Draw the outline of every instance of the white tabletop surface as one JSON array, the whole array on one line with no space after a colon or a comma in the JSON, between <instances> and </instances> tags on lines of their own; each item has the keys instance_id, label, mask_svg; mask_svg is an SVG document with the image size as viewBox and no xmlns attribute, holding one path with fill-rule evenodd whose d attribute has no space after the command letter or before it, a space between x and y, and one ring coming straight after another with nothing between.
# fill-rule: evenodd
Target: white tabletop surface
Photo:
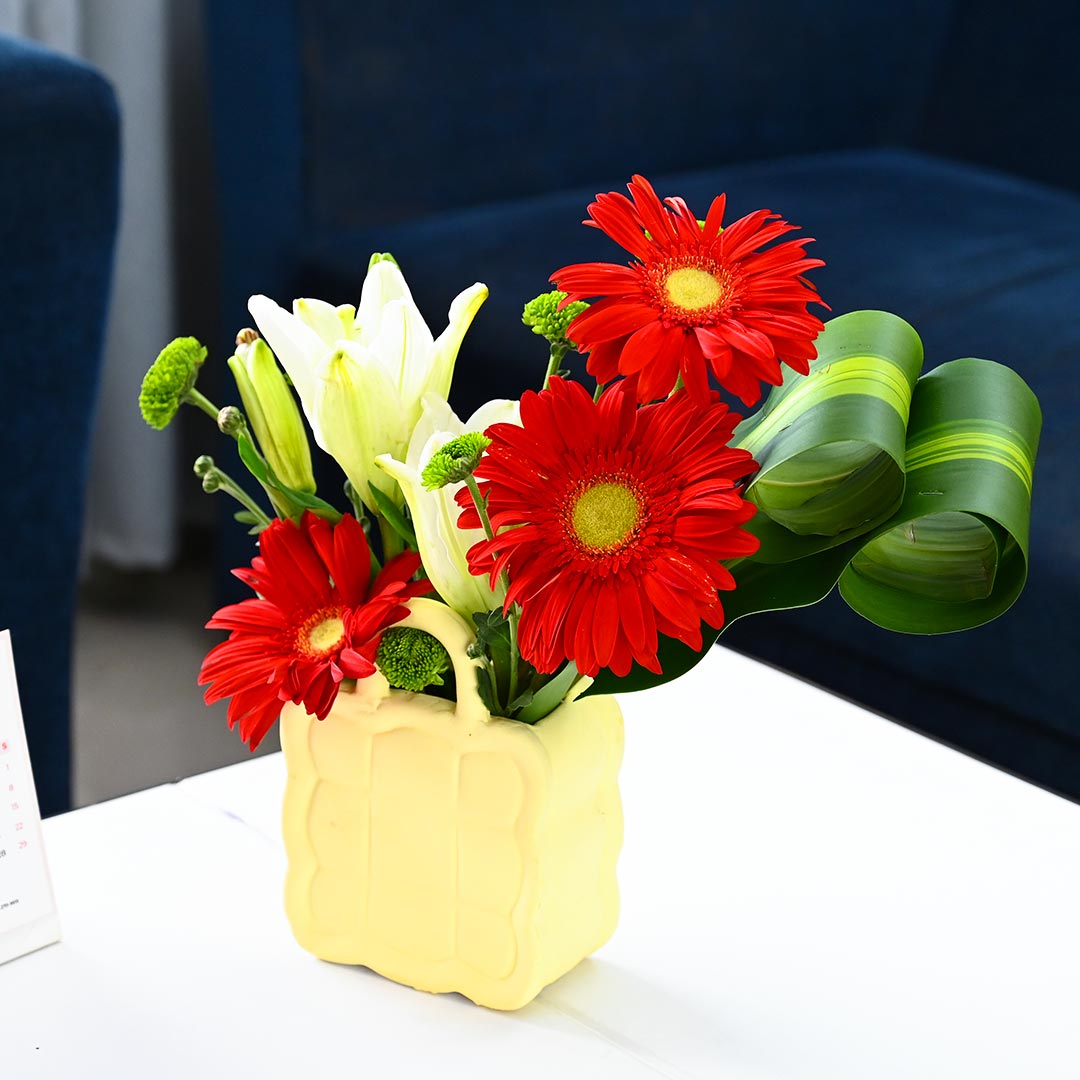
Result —
<instances>
[{"instance_id":1,"label":"white tabletop surface","mask_svg":"<svg viewBox=\"0 0 1080 1080\"><path fill-rule=\"evenodd\" d=\"M283 854L277 824L285 772L279 754L51 819L44 830L64 933L63 942L0 967L0 1076L2 1080L207 1077L459 1077L516 1080L559 1077L922 1080L1076 1080L1080 1075L1080 808L751 661L718 649L688 677L659 690L623 698L628 733L622 781L627 836L620 867L623 907L620 928L607 946L517 1014L488 1012L456 996L432 996L403 988L365 970L318 962L293 943L282 909Z\"/></svg>"}]
</instances>

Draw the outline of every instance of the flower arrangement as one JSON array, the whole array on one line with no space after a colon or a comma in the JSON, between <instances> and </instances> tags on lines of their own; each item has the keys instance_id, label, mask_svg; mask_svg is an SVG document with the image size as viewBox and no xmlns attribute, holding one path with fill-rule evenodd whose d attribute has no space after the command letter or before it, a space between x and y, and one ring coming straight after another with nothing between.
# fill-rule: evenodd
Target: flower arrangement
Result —
<instances>
[{"instance_id":1,"label":"flower arrangement","mask_svg":"<svg viewBox=\"0 0 1080 1080\"><path fill-rule=\"evenodd\" d=\"M249 301L257 330L242 330L229 363L242 407L217 408L195 388L207 351L191 337L171 342L148 371L139 401L146 422L162 429L185 403L204 410L233 441L259 492L257 498L206 456L194 464L205 490L225 492L240 503L236 518L258 536L258 554L236 574L256 596L218 611L208 625L230 635L208 653L199 677L209 702L228 698L229 725L254 749L289 701L323 720L343 689L455 696L454 673L445 649L421 628L399 626L418 596L444 605L469 622L480 695L492 715L536 725L572 694L642 689L684 674L735 619L757 612L816 603L836 586L854 609L877 624L906 633L964 630L998 616L1014 601L1024 584L1032 474L1040 424L1038 402L1017 374L991 361L960 358L922 375L922 346L912 326L883 311L856 312L821 322L824 306L809 275L820 266L793 225L764 208L726 225L724 195L699 219L681 198L661 199L644 177L634 176L628 192L598 194L587 219L629 253L629 262L568 265L550 275L555 288L526 304L522 322L550 345L546 373L516 401L491 401L463 422L448 404L457 353L488 292L476 283L453 300L446 329L434 338L391 255L372 255L357 308L300 298L288 312L263 295ZM316 491L307 429L344 475L341 498ZM752 407L770 387L762 406L746 420L729 408L725 393ZM583 354L590 387L563 366L573 353Z\"/></svg>"}]
</instances>

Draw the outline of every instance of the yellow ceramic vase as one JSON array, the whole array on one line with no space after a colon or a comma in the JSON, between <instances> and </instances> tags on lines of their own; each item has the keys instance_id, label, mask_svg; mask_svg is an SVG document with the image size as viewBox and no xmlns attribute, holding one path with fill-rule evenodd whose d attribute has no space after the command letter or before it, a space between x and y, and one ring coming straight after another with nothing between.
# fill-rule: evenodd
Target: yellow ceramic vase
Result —
<instances>
[{"instance_id":1,"label":"yellow ceramic vase","mask_svg":"<svg viewBox=\"0 0 1080 1080\"><path fill-rule=\"evenodd\" d=\"M431 992L457 991L479 1004L498 1009L518 1009L608 940L617 925L619 902L615 868L622 841L622 815L617 779L623 748L622 716L613 697L567 700L534 727L490 716L476 691L476 662L464 652L473 637L470 627L442 603L413 599L405 626L416 626L440 638L452 658L458 702L388 689L380 674L359 682L356 693L340 693L329 717L321 722L288 704L281 718L281 739L288 770L283 819L287 856L286 909L295 936L302 946L323 960L364 965L396 981Z\"/></svg>"}]
</instances>

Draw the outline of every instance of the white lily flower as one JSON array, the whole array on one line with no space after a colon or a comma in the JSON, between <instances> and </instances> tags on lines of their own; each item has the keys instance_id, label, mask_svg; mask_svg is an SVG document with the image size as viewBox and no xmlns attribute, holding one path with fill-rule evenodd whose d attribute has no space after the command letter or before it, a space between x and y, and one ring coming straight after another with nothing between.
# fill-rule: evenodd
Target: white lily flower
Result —
<instances>
[{"instance_id":1,"label":"white lily flower","mask_svg":"<svg viewBox=\"0 0 1080 1080\"><path fill-rule=\"evenodd\" d=\"M336 460L365 504L376 510L368 485L376 487L400 505L401 493L393 479L378 469L375 463L377 455L403 452L409 436L400 423L400 403L392 382L374 354L355 342L341 340L338 348L326 356L315 373L314 408L321 427L320 445Z\"/></svg>"},{"instance_id":2,"label":"white lily flower","mask_svg":"<svg viewBox=\"0 0 1080 1080\"><path fill-rule=\"evenodd\" d=\"M434 340L396 263L384 258L373 260L363 285L358 309L306 298L294 300L292 314L265 296L252 296L248 304L251 315L292 381L318 444L336 459L365 503L374 510L368 486L371 482L400 502L394 483L375 468L374 457L380 453L400 456L421 416L425 394L447 399L460 344L489 291L479 282L459 294L450 306L448 327Z\"/></svg>"},{"instance_id":3,"label":"white lily flower","mask_svg":"<svg viewBox=\"0 0 1080 1080\"><path fill-rule=\"evenodd\" d=\"M467 620L475 612L501 609L506 591L501 582L495 590L490 589L487 576L473 576L468 570L467 551L485 537L482 529L461 530L456 523L461 510L454 497L465 483L450 484L434 491L427 490L422 483L422 473L434 454L454 438L467 432L481 432L494 423L505 422L519 424L519 402L507 400L494 400L481 407L464 424L445 401L435 393L424 396L422 417L415 426L403 461L385 453L377 459L377 464L398 482L409 506L423 564L429 578L444 601Z\"/></svg>"}]
</instances>

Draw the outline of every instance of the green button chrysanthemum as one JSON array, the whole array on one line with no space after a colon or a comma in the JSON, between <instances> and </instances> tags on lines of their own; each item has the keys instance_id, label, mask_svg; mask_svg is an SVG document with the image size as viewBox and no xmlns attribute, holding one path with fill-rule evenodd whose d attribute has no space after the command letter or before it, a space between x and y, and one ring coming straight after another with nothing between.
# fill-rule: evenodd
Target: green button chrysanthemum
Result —
<instances>
[{"instance_id":1,"label":"green button chrysanthemum","mask_svg":"<svg viewBox=\"0 0 1080 1080\"><path fill-rule=\"evenodd\" d=\"M471 475L479 463L485 449L490 445L491 440L480 432L469 432L452 439L433 455L420 476L426 490L436 490L448 484L461 482Z\"/></svg>"},{"instance_id":2,"label":"green button chrysanthemum","mask_svg":"<svg viewBox=\"0 0 1080 1080\"><path fill-rule=\"evenodd\" d=\"M450 659L446 649L433 635L414 627L391 627L384 632L377 652L376 663L379 669L392 687L418 693L430 686L441 686L444 682L442 676L450 667Z\"/></svg>"},{"instance_id":3,"label":"green button chrysanthemum","mask_svg":"<svg viewBox=\"0 0 1080 1080\"><path fill-rule=\"evenodd\" d=\"M207 350L192 336L173 339L161 352L144 377L139 397L140 411L147 424L158 430L164 429L172 420L186 396L194 387L200 368L207 356Z\"/></svg>"},{"instance_id":4,"label":"green button chrysanthemum","mask_svg":"<svg viewBox=\"0 0 1080 1080\"><path fill-rule=\"evenodd\" d=\"M568 295L564 292L557 290L539 295L525 305L522 318L524 325L531 327L534 333L544 337L554 346L574 348L574 343L567 338L567 329L573 320L589 307L588 303L580 301L569 304L560 310L559 305Z\"/></svg>"}]
</instances>

